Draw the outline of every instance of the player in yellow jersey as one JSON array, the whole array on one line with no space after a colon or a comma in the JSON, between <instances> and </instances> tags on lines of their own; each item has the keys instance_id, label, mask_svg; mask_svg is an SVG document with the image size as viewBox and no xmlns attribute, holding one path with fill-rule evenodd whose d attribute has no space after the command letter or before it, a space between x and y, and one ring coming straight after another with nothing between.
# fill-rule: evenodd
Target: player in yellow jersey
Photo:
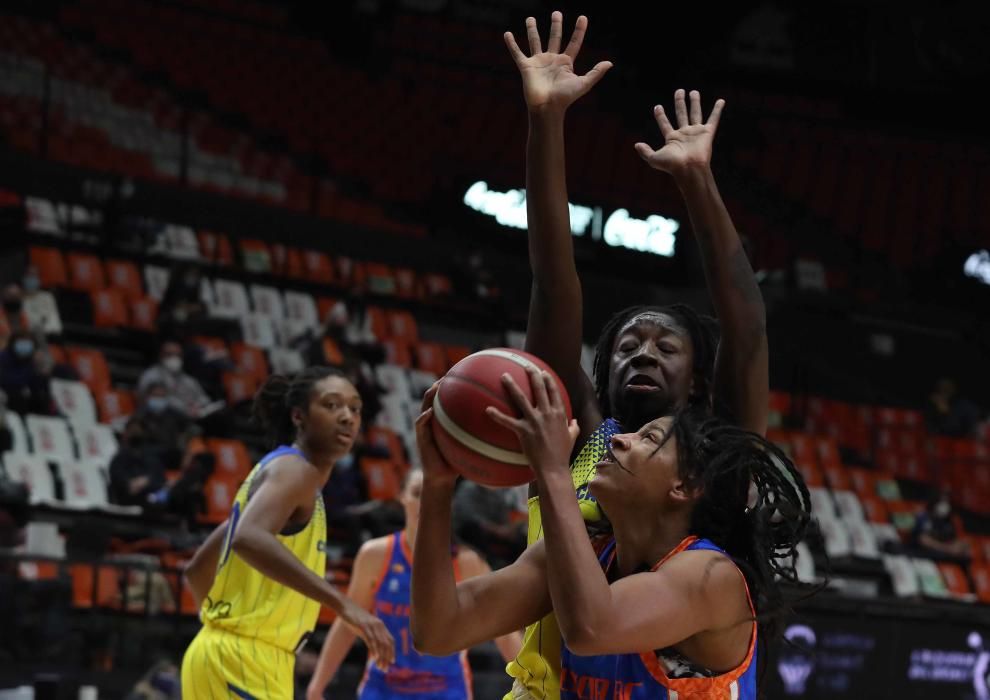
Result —
<instances>
[{"instance_id":1,"label":"player in yellow jersey","mask_svg":"<svg viewBox=\"0 0 990 700\"><path fill-rule=\"evenodd\" d=\"M507 47L520 73L529 119L526 179L530 261L534 276L525 349L543 358L554 369L567 388L580 431L572 459L572 480L586 521L599 519L601 513L587 487L612 435L636 431L650 421L689 405L709 410L714 406L740 427L762 434L766 431L768 388L768 357L764 304L743 246L722 201L710 167L713 139L724 103L718 100L707 121L703 119L700 95L677 90L675 102L676 129L660 105L652 110L666 144L657 151L639 142L635 150L652 167L672 175L684 199L699 248L707 282L721 330L719 342L710 323L684 305L631 307L618 313L601 332L596 351L593 382L581 368L582 318L582 288L574 260L566 181L563 120L569 107L587 92L613 67L602 61L583 76L573 70L587 30L587 18L579 17L567 46L562 51L563 17L554 11L545 49L534 17L526 20L528 55L519 48L511 33L504 34ZM555 699L559 696L560 636L552 615L528 628L522 651L507 670L515 679L512 696ZM542 536L539 505L531 489L529 536L531 545Z\"/></svg>"},{"instance_id":2,"label":"player in yellow jersey","mask_svg":"<svg viewBox=\"0 0 990 700\"><path fill-rule=\"evenodd\" d=\"M360 427L361 398L352 384L336 369L310 368L292 378L273 375L258 392L254 404L255 415L278 447L261 459L239 489L227 521L212 532L186 568L186 578L201 608L202 628L187 650L182 663L182 694L184 698L242 698L289 699L293 697L295 652L303 645L316 624L321 604L330 607L368 644L370 656L384 668L394 660L394 641L382 622L325 581L326 519L321 491L335 463L350 450Z\"/></svg>"}]
</instances>

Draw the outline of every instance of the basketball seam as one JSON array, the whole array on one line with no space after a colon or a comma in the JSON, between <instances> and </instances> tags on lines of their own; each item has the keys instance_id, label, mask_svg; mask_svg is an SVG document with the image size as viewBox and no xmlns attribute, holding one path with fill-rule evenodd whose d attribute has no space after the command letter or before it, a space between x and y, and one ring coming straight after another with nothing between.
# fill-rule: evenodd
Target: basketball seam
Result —
<instances>
[{"instance_id":1,"label":"basketball seam","mask_svg":"<svg viewBox=\"0 0 990 700\"><path fill-rule=\"evenodd\" d=\"M434 409L434 415L444 430L455 440L464 446L487 458L506 463L515 466L529 466L528 460L523 453L504 449L486 442L472 435L456 424L443 409L438 392L434 399L433 405Z\"/></svg>"}]
</instances>

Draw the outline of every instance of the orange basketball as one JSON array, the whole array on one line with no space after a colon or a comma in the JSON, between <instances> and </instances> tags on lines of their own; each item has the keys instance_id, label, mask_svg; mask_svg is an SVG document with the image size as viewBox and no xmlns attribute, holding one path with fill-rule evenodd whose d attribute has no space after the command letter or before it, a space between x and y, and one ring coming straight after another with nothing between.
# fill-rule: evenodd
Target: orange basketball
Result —
<instances>
[{"instance_id":1,"label":"orange basketball","mask_svg":"<svg viewBox=\"0 0 990 700\"><path fill-rule=\"evenodd\" d=\"M474 353L454 365L441 382L433 403L434 414L433 432L442 456L465 478L487 486L500 487L515 486L533 481L534 475L514 433L494 422L484 411L492 405L507 415L520 417L501 381L502 375L508 373L532 402L533 397L527 368L532 367L550 373L555 379L569 419L573 416L565 386L547 364L532 354L507 348L493 348Z\"/></svg>"}]
</instances>

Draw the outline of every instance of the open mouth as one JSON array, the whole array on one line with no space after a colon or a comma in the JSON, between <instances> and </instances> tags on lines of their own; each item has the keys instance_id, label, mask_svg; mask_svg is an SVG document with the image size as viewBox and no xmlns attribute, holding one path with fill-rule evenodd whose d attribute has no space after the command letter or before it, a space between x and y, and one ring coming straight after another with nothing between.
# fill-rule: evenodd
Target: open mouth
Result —
<instances>
[{"instance_id":1,"label":"open mouth","mask_svg":"<svg viewBox=\"0 0 990 700\"><path fill-rule=\"evenodd\" d=\"M659 392L661 388L658 382L647 375L641 374L637 374L632 377L626 382L625 389L635 393L650 393Z\"/></svg>"},{"instance_id":2,"label":"open mouth","mask_svg":"<svg viewBox=\"0 0 990 700\"><path fill-rule=\"evenodd\" d=\"M618 463L611 451L612 450L606 449L601 459L596 465L596 470L606 467L612 466L618 464Z\"/></svg>"}]
</instances>

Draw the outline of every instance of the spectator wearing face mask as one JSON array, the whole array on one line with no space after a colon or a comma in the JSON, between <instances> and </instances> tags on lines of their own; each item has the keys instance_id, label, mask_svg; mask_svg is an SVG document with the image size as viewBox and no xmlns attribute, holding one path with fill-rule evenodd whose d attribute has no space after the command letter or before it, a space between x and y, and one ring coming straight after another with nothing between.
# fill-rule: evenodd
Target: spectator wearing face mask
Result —
<instances>
[{"instance_id":1,"label":"spectator wearing face mask","mask_svg":"<svg viewBox=\"0 0 990 700\"><path fill-rule=\"evenodd\" d=\"M0 354L0 388L7 394L9 407L17 413L53 414L53 405L49 383L50 375L39 371L35 358L38 347L35 339L27 329L19 329L11 334L7 347Z\"/></svg>"},{"instance_id":2,"label":"spectator wearing face mask","mask_svg":"<svg viewBox=\"0 0 990 700\"><path fill-rule=\"evenodd\" d=\"M109 466L111 500L118 505L147 505L149 497L164 487L166 481L164 466L157 451L148 449L144 422L135 416L127 421L120 447Z\"/></svg>"},{"instance_id":3,"label":"spectator wearing face mask","mask_svg":"<svg viewBox=\"0 0 990 700\"><path fill-rule=\"evenodd\" d=\"M210 399L197 380L183 371L182 347L178 342L166 341L161 347L158 363L145 371L140 378L138 388L141 399L147 400L152 385L160 385L164 387L169 405L189 418L197 419L208 404Z\"/></svg>"},{"instance_id":4,"label":"spectator wearing face mask","mask_svg":"<svg viewBox=\"0 0 990 700\"><path fill-rule=\"evenodd\" d=\"M925 510L917 517L912 537L914 546L933 558L969 558L969 552L966 542L960 538L953 515L953 509L948 491L943 489L938 492L929 502Z\"/></svg>"},{"instance_id":5,"label":"spectator wearing face mask","mask_svg":"<svg viewBox=\"0 0 990 700\"><path fill-rule=\"evenodd\" d=\"M46 335L57 335L62 333L63 329L56 301L51 293L42 289L37 269L32 266L27 268L22 280L22 300L23 313L30 328Z\"/></svg>"},{"instance_id":6,"label":"spectator wearing face mask","mask_svg":"<svg viewBox=\"0 0 990 700\"><path fill-rule=\"evenodd\" d=\"M170 468L177 467L181 461L187 445L196 430L188 415L177 409L170 403L168 391L164 383L154 382L149 385L142 404L135 416L143 423L146 448L159 451L164 464Z\"/></svg>"}]
</instances>

